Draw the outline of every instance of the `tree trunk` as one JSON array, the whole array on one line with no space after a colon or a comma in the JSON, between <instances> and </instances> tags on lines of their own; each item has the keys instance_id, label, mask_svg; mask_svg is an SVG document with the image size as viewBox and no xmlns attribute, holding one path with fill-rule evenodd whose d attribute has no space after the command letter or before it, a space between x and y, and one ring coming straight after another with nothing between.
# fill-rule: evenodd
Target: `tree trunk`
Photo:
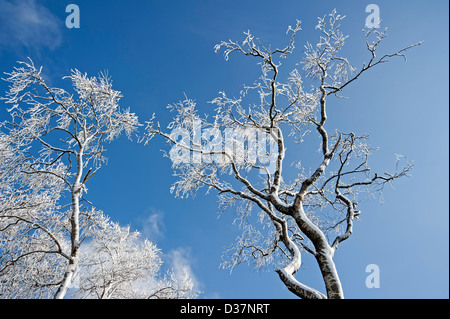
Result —
<instances>
[{"instance_id":1,"label":"tree trunk","mask_svg":"<svg viewBox=\"0 0 450 319\"><path fill-rule=\"evenodd\" d=\"M328 299L344 299L344 295L341 283L333 260L330 251L325 252L316 254L316 259L318 263L325 283L327 294Z\"/></svg>"},{"instance_id":2,"label":"tree trunk","mask_svg":"<svg viewBox=\"0 0 450 319\"><path fill-rule=\"evenodd\" d=\"M83 150L82 147L77 156L77 166L78 164L77 174L71 190L72 194L72 212L70 220L71 228L71 252L68 265L65 272L62 282L57 291L54 297L56 299L62 299L64 298L74 279L77 270L79 258L79 231L80 233L79 224L79 214L80 212L79 199L81 195L82 188L82 184L80 183L83 172Z\"/></svg>"},{"instance_id":3,"label":"tree trunk","mask_svg":"<svg viewBox=\"0 0 450 319\"><path fill-rule=\"evenodd\" d=\"M297 203L292 214L301 231L311 240L315 248L315 256L322 274L325 284L328 299L343 299L344 297L342 286L333 260L333 252L324 234L305 214L301 201Z\"/></svg>"}]
</instances>

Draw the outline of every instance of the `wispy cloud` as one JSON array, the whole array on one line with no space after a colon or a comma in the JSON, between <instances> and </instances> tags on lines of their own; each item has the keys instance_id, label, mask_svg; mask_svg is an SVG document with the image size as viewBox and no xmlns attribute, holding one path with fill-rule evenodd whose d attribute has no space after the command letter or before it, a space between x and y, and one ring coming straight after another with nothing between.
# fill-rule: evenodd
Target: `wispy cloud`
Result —
<instances>
[{"instance_id":1,"label":"wispy cloud","mask_svg":"<svg viewBox=\"0 0 450 319\"><path fill-rule=\"evenodd\" d=\"M193 257L192 257L190 248L182 247L170 250L166 255L165 258L167 262L167 266L172 270L176 278L180 279L187 273L192 280L195 288L198 289L201 287L201 283L196 276L192 268Z\"/></svg>"},{"instance_id":2,"label":"wispy cloud","mask_svg":"<svg viewBox=\"0 0 450 319\"><path fill-rule=\"evenodd\" d=\"M163 238L165 233L166 228L164 222L164 212L158 210L153 208L149 208L146 212L145 216L138 217L137 222L139 230L143 237L155 242L159 239Z\"/></svg>"},{"instance_id":3,"label":"wispy cloud","mask_svg":"<svg viewBox=\"0 0 450 319\"><path fill-rule=\"evenodd\" d=\"M195 259L192 255L190 247L179 247L163 253L164 263L164 268L172 272L176 279L181 281L186 275L191 279L195 290L201 290L203 285L194 273L193 266ZM146 238L154 242L156 242L166 236L170 236L170 234L166 234L166 227L164 221L164 212L151 207L146 210L146 214L144 216L140 216L133 224L135 224L142 235L142 238Z\"/></svg>"},{"instance_id":4,"label":"wispy cloud","mask_svg":"<svg viewBox=\"0 0 450 319\"><path fill-rule=\"evenodd\" d=\"M62 33L61 28L65 24L47 8L35 0L24 0L18 1L4 0L0 0L0 45L3 47L15 47L19 46L34 49L39 49L43 48L54 49L58 47L62 41Z\"/></svg>"}]
</instances>

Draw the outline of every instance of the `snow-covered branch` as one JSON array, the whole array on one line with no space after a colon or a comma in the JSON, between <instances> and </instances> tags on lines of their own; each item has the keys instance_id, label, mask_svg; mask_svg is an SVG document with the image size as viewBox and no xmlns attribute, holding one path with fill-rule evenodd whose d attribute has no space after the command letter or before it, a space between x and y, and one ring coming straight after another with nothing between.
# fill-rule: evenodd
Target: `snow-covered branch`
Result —
<instances>
[{"instance_id":1,"label":"snow-covered branch","mask_svg":"<svg viewBox=\"0 0 450 319\"><path fill-rule=\"evenodd\" d=\"M173 147L166 156L171 159L177 180L171 189L178 196L195 195L202 186L217 192L221 206L234 209L243 233L227 251L223 267L231 270L240 263L254 261L256 268L273 263L280 278L290 291L302 298L344 298L343 291L333 258L338 245L351 236L354 221L362 213L356 209L361 192L371 193L381 191L384 185L404 176L412 169L412 163L408 162L394 173L377 174L370 176L369 158L373 150L366 142L368 135L358 136L335 129L333 135L327 131L328 121L327 105L333 97L368 70L391 59L420 44L416 44L378 58L375 53L387 34L374 29L365 31L365 45L370 54L369 61L358 71L341 53L347 38L340 29L345 17L333 10L329 15L318 19L319 38L317 44L306 43L301 68L283 74L282 60L293 54L296 34L302 29L300 21L288 29L289 38L284 49L272 49L249 31L245 32L243 41L225 40L215 46L215 52L222 51L227 62L233 53L255 58L262 73L254 83L245 85L238 97L231 97L222 91L210 103L216 108L203 117L198 114L196 103L188 98L168 107L176 115L164 130L159 122L155 125L155 114L147 124L145 142L156 136L162 136ZM316 166L305 167L298 161L298 174L288 175L283 168L289 155L286 146L293 142L302 142L313 127L319 135L320 156ZM326 295L299 282L294 276L301 266L301 254L306 252L314 255L322 274L326 289ZM315 86L308 90L303 86L304 77L312 79ZM308 160L316 156L315 150L307 151L303 149L302 153ZM251 217L254 210L260 211L259 218Z\"/></svg>"}]
</instances>

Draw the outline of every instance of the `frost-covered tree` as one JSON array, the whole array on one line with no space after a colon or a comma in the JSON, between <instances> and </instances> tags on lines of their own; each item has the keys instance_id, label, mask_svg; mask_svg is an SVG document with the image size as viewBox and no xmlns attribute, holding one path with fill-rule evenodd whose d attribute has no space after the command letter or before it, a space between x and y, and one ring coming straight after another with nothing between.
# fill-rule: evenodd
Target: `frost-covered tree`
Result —
<instances>
[{"instance_id":1,"label":"frost-covered tree","mask_svg":"<svg viewBox=\"0 0 450 319\"><path fill-rule=\"evenodd\" d=\"M331 14L319 19L316 28L321 36L316 44L306 43L304 56L297 68L283 74L281 62L293 53L295 36L301 29L300 21L293 27L288 28L289 41L285 47L274 49L265 45L248 31L243 42L223 41L215 47L216 52L224 49L225 60L235 53L250 57L261 66L261 76L251 85L246 85L238 98L231 97L222 92L210 103L215 107L214 112L202 116L198 114L195 102L189 98L168 107L176 114L165 132L153 117L148 123L145 143L157 135L164 137L172 146L170 153L165 155L172 159L177 180L171 189L180 197L193 195L202 187L217 191L222 207L234 206L242 233L226 253L223 266L230 269L243 262L253 263L257 268L273 264L280 279L289 290L301 298L344 298L344 293L333 258L340 244L352 234L355 219L362 213L357 207L363 193L372 194L382 190L385 184L408 174L413 164L398 155L397 168L393 173L374 174L369 167L369 159L374 149L368 145L368 135L358 136L352 132L344 132L335 127L330 135L327 129L327 104L368 70L385 63L394 57L404 57L404 52L419 43L390 54L377 55L379 46L387 32L376 29L364 29L365 46L369 54L368 61L358 69L339 54L347 37L341 31L341 23L344 18L333 10ZM310 254L315 257L325 283L326 293L305 285L293 276L302 266L302 254ZM286 174L287 147L288 143L297 172ZM297 144L307 139L300 154ZM314 141L319 141L311 150L305 151ZM308 80L308 88L303 84ZM313 138L316 131L318 139Z\"/></svg>"},{"instance_id":2,"label":"frost-covered tree","mask_svg":"<svg viewBox=\"0 0 450 319\"><path fill-rule=\"evenodd\" d=\"M12 144L9 136L0 133L0 298L45 298L52 297L55 289L60 283L67 264L68 255L70 245L64 233L67 219L64 214L55 215L55 211L59 209L58 202L64 190L64 184L51 173L47 176L26 174L21 171L26 165L26 156ZM61 168L56 167L54 172L59 173Z\"/></svg>"},{"instance_id":3,"label":"frost-covered tree","mask_svg":"<svg viewBox=\"0 0 450 319\"><path fill-rule=\"evenodd\" d=\"M31 228L26 234L33 238L37 236L51 237L53 241L50 246L42 251L40 245L27 246L24 252L19 248L2 255L2 274L9 268L30 256L56 254L58 259L64 259L64 275L55 281L39 283L58 287L54 298L63 298L72 282L78 264L83 222L89 219L89 215L84 212L81 204L87 183L100 167L104 160L103 152L105 142L112 141L124 131L129 137L139 125L137 117L132 113L119 107L121 93L113 89L110 79L102 74L99 78L91 78L75 69L68 78L72 81L74 93L70 93L63 89L49 87L42 75L42 68L37 69L31 61L23 62L11 72L5 80L11 84L3 100L11 106L8 110L12 120L4 121L1 125L2 132L5 136L2 144L7 148L11 148L17 158L12 155L13 168L18 160L15 174L11 174L11 194L2 194L3 197L9 196L5 209L1 211L2 228L16 229L12 223L21 228L23 223L28 223ZM47 202L48 207L37 207L35 211L30 210L30 201L22 197L29 194L33 195L42 188L52 192L52 188L44 185L49 180L55 180L64 191L56 192L54 196L60 196L64 193L67 203L58 207L57 197ZM69 249L65 250L58 235L41 223L41 213L48 211L50 221L55 217L68 220L67 230L70 234L70 239L67 244ZM66 209L66 213L55 215L55 208ZM58 228L57 233L64 230L62 223L56 223ZM16 205L25 205L18 209ZM10 236L6 240L14 240Z\"/></svg>"},{"instance_id":4,"label":"frost-covered tree","mask_svg":"<svg viewBox=\"0 0 450 319\"><path fill-rule=\"evenodd\" d=\"M77 284L80 288L76 295L80 297L118 298L135 296L139 293L146 296L163 296L157 291L172 289L165 297L186 296L193 293L189 278L168 278L158 279L154 277L160 266L160 254L154 245L146 241L139 242L136 234L130 234L128 229L122 229L93 207L85 197L87 185L105 161L104 152L105 143L113 141L124 132L129 138L140 125L137 116L119 106L121 93L113 89L110 78L102 74L98 77L89 77L75 69L66 79L72 82L73 92L48 86L42 75L42 68L36 68L31 60L18 65L5 79L11 85L2 100L9 106L7 110L12 119L0 122L0 298L64 298L79 273ZM142 279L153 280L151 287L135 284ZM80 257L83 241L90 250Z\"/></svg>"},{"instance_id":5,"label":"frost-covered tree","mask_svg":"<svg viewBox=\"0 0 450 319\"><path fill-rule=\"evenodd\" d=\"M160 268L162 264L161 252L154 244L147 240L141 240L139 232L130 232L130 227L123 227L103 217L91 229L91 242L82 247L80 255L80 270L76 292L73 296L78 298L111 299L148 299L153 298L170 299L193 298L197 296L192 279L187 271L182 278L178 278L169 271L166 276L160 278Z\"/></svg>"}]
</instances>

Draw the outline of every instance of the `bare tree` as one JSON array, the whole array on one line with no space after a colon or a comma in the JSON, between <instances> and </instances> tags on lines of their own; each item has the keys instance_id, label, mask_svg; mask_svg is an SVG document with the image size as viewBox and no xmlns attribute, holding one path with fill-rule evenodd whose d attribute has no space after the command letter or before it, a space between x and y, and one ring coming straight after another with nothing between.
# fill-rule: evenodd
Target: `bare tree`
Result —
<instances>
[{"instance_id":1,"label":"bare tree","mask_svg":"<svg viewBox=\"0 0 450 319\"><path fill-rule=\"evenodd\" d=\"M10 193L0 216L5 228L15 229L26 224L31 230L22 229L31 237L44 236L51 238L51 247L44 248L39 245L25 246L27 250L15 249L3 255L3 263L2 274L26 256L42 256L53 254L65 265L64 276L55 281L40 284L58 287L55 298L63 298L72 282L78 264L80 244L85 237L81 237L84 220L89 226L89 214L84 212L81 204L87 183L100 167L103 161L104 142L113 140L123 132L129 136L139 125L136 116L128 111L121 110L118 104L121 93L112 89L110 78L102 75L98 78L91 78L75 69L69 77L77 97L63 89L48 87L41 74L42 68L37 69L31 61L13 69L5 80L11 83L10 88L3 100L12 107L7 110L13 119L2 122L3 152L10 148L13 153L11 161L15 174L6 171L3 176L10 176L11 182ZM35 195L39 189L44 189L53 196L46 201L37 200L38 207L33 211L33 202L24 196ZM48 229L41 217L46 210L49 214L45 220L53 222L57 230ZM58 200L62 192L67 193L69 199L68 203L58 206ZM60 234L66 228L70 235L70 242L63 243ZM67 214L57 215L61 222L55 222L55 209L68 209ZM58 184L58 190L48 184L50 180ZM63 245L68 245L69 249L65 250ZM67 217L67 226L63 218Z\"/></svg>"},{"instance_id":2,"label":"bare tree","mask_svg":"<svg viewBox=\"0 0 450 319\"><path fill-rule=\"evenodd\" d=\"M139 232L130 232L130 227L122 227L118 224L110 221L107 217L100 216L99 220L91 230L92 241L81 249L80 263L80 273L75 297L85 299L145 299L154 298L171 299L194 298L199 294L194 289L194 285L192 279L188 273L178 279L171 271L164 277L160 278L160 268L162 264L161 252L154 244L147 240L141 240Z\"/></svg>"},{"instance_id":3,"label":"bare tree","mask_svg":"<svg viewBox=\"0 0 450 319\"><path fill-rule=\"evenodd\" d=\"M91 78L75 69L67 79L72 81L74 92L70 93L62 89L49 87L42 76L42 69L36 68L31 60L15 68L5 80L11 83L9 90L3 100L12 106L8 109L11 119L0 123L0 298L64 298L77 277L78 290L75 296L86 298L121 298L137 296L174 298L195 295L189 276L185 278L156 277L160 264L160 253L154 244L147 241L138 241L138 233L130 233L128 228L122 228L93 207L85 197L88 183L105 161L103 146L123 133L130 137L140 125L136 115L119 107L121 93L112 88L111 80L103 74ZM87 246L80 258L80 251L83 241ZM144 279L148 282L139 286L135 283Z\"/></svg>"},{"instance_id":4,"label":"bare tree","mask_svg":"<svg viewBox=\"0 0 450 319\"><path fill-rule=\"evenodd\" d=\"M59 209L58 202L64 190L64 185L60 180L50 173L49 176L25 174L21 172L23 167L27 163L25 154L13 146L9 136L0 133L0 275L0 298L46 298L52 296L55 289L61 282L64 271L69 257L67 255L70 245L64 233L68 218L63 214L55 215L54 211ZM59 174L62 167L55 167L52 172Z\"/></svg>"},{"instance_id":5,"label":"bare tree","mask_svg":"<svg viewBox=\"0 0 450 319\"><path fill-rule=\"evenodd\" d=\"M223 92L211 102L215 107L215 113L202 116L197 113L195 101L187 99L168 107L175 113L173 121L166 127L171 133L163 131L153 116L147 124L147 134L144 140L147 144L156 134L163 137L174 146L168 155L172 160L177 180L171 189L180 197L193 195L203 186L218 192L220 203L224 208L234 204L242 234L225 255L223 267L231 269L243 262L252 262L258 267L274 264L281 280L290 291L302 298L343 298L344 294L333 258L340 244L352 234L355 219L361 214L357 207L363 193L372 194L382 190L385 184L408 174L413 164L399 155L395 172L379 174L370 172L369 159L374 149L367 144L368 135L357 136L353 133L336 130L331 134L326 130L328 101L339 94L368 70L385 63L394 57L404 57L404 52L420 43L415 44L390 54L376 55L379 45L387 34L376 29L364 30L365 43L370 59L358 70L339 54L347 37L340 30L343 17L334 10L329 15L318 19L317 28L321 39L314 45L307 42L300 70L294 69L289 74L281 75L281 61L293 53L295 36L301 29L300 21L293 27L288 27L289 40L286 47L274 49L265 45L248 31L243 42L223 41L215 47L216 52L223 49L226 61L233 52L256 59L261 68L261 77L251 85L246 85L238 98L231 98ZM302 153L306 157L296 163L297 173L285 174L287 144L297 154L293 142L302 143L312 128L318 132L320 156L314 150ZM325 284L326 294L303 284L293 276L302 266L302 255L306 253L315 257ZM303 82L305 78L313 84L312 90L306 90ZM309 161L318 163L308 168L302 164ZM260 213L255 217L250 213L256 209Z\"/></svg>"}]
</instances>

